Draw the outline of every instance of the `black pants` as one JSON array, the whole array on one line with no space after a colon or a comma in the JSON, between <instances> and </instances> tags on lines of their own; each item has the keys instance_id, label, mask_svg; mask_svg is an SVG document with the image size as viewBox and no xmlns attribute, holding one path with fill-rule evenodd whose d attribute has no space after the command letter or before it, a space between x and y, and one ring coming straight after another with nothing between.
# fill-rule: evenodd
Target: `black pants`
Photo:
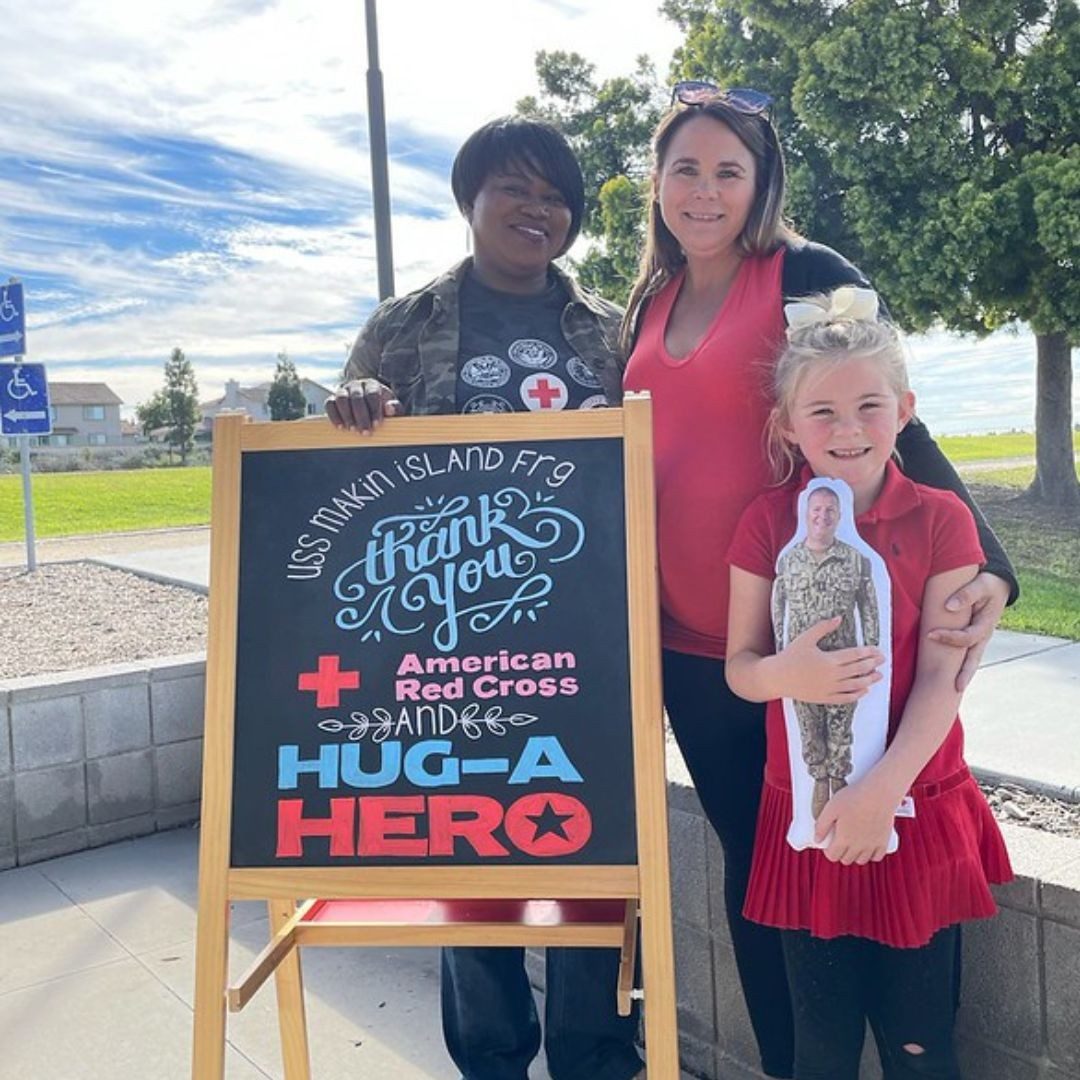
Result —
<instances>
[{"instance_id":1,"label":"black pants","mask_svg":"<svg viewBox=\"0 0 1080 1080\"><path fill-rule=\"evenodd\" d=\"M668 718L706 814L725 851L724 882L727 917L739 975L765 1074L772 1077L792 1077L794 1035L790 1001L779 931L744 920L742 912L749 875L765 759L765 706L744 701L730 692L724 677L724 662L665 650L663 657L664 700Z\"/></svg>"},{"instance_id":2,"label":"black pants","mask_svg":"<svg viewBox=\"0 0 1080 1080\"><path fill-rule=\"evenodd\" d=\"M866 1024L868 1019L878 1048L885 1080L960 1080L953 1042L956 972L959 926L940 930L924 948L901 949L850 936L827 940L811 937L807 931L781 931L792 992L796 1036L795 1077L799 1080L857 1080Z\"/></svg>"}]
</instances>

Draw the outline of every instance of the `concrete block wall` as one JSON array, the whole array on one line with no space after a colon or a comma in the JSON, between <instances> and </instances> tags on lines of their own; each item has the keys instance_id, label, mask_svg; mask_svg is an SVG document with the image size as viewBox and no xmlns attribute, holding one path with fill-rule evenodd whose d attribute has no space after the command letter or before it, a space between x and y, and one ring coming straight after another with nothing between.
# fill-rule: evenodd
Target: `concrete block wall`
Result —
<instances>
[{"instance_id":1,"label":"concrete block wall","mask_svg":"<svg viewBox=\"0 0 1080 1080\"><path fill-rule=\"evenodd\" d=\"M1080 1080L1080 841L1009 825L1003 827L1017 877L1014 882L995 891L1000 910L996 918L971 924L964 929L963 991L956 1033L964 1075L981 1080ZM739 989L727 927L723 893L723 856L675 750L668 753L668 791L680 1051L684 1070L706 1080L747 1080L760 1078L751 1030ZM869 1035L861 1074L864 1080L880 1080L881 1075Z\"/></svg>"},{"instance_id":2,"label":"concrete block wall","mask_svg":"<svg viewBox=\"0 0 1080 1080\"><path fill-rule=\"evenodd\" d=\"M203 704L206 660L198 654L0 682L0 870L195 821L200 797Z\"/></svg>"},{"instance_id":3,"label":"concrete block wall","mask_svg":"<svg viewBox=\"0 0 1080 1080\"><path fill-rule=\"evenodd\" d=\"M0 869L196 821L200 794L205 663L202 654L0 683ZM957 1034L966 1075L981 1080L1080 1080L1080 841L1006 825L1006 837L1017 874L1016 882L998 890L1000 916L965 929L964 989ZM680 1050L684 1072L704 1080L757 1080L754 1044L739 986L726 924L723 857L674 746L670 744L667 767ZM881 1080L869 1039L862 1078ZM543 982L543 964L530 954L530 972L538 986Z\"/></svg>"}]
</instances>

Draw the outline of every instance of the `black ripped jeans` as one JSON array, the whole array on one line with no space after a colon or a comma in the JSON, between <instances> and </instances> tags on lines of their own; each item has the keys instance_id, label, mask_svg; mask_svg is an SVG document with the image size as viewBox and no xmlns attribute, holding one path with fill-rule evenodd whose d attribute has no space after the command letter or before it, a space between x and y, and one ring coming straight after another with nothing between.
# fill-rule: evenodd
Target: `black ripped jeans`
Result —
<instances>
[{"instance_id":1,"label":"black ripped jeans","mask_svg":"<svg viewBox=\"0 0 1080 1080\"><path fill-rule=\"evenodd\" d=\"M960 1074L953 1046L959 926L942 929L922 948L902 949L851 936L826 940L812 937L807 931L781 931L794 1008L796 1080L857 1080L866 1024L869 1019L881 1060L884 1080L959 1080Z\"/></svg>"},{"instance_id":2,"label":"black ripped jeans","mask_svg":"<svg viewBox=\"0 0 1080 1080\"><path fill-rule=\"evenodd\" d=\"M726 684L723 661L666 650L663 654L664 705L673 731L707 817L719 839L724 852L724 887L727 918L740 980L764 1071L769 1077L792 1078L793 1042L792 1015L779 931L746 920L742 913L749 876L765 763L765 706L747 702L734 695Z\"/></svg>"}]
</instances>

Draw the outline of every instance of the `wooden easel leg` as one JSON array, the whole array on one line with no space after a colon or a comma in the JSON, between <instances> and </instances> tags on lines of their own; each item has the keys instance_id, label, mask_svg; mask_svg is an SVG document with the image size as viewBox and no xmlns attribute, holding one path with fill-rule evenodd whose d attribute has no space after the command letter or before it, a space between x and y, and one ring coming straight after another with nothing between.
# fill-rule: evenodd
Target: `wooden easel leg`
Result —
<instances>
[{"instance_id":1,"label":"wooden easel leg","mask_svg":"<svg viewBox=\"0 0 1080 1080\"><path fill-rule=\"evenodd\" d=\"M670 918L648 919L649 907L645 901L642 914L642 947L646 1060L649 1080L679 1080L678 1034Z\"/></svg>"},{"instance_id":2,"label":"wooden easel leg","mask_svg":"<svg viewBox=\"0 0 1080 1080\"><path fill-rule=\"evenodd\" d=\"M194 1004L194 1045L192 1063L192 1080L223 1080L226 1031L226 1006L225 989L227 978L229 916L223 876L218 889L217 882L201 882L197 924L195 997Z\"/></svg>"},{"instance_id":3,"label":"wooden easel leg","mask_svg":"<svg viewBox=\"0 0 1080 1080\"><path fill-rule=\"evenodd\" d=\"M638 918L638 902L632 898L626 901L623 942L621 947L617 989L617 1011L619 1016L629 1016L632 1008L631 992L633 987L637 942Z\"/></svg>"},{"instance_id":4,"label":"wooden easel leg","mask_svg":"<svg viewBox=\"0 0 1080 1080\"><path fill-rule=\"evenodd\" d=\"M275 970L275 985L277 1000L279 1029L285 1080L310 1080L310 1063L300 953L299 947L292 949ZM295 902L287 900L269 900L268 905L271 931L276 934L296 913Z\"/></svg>"}]
</instances>

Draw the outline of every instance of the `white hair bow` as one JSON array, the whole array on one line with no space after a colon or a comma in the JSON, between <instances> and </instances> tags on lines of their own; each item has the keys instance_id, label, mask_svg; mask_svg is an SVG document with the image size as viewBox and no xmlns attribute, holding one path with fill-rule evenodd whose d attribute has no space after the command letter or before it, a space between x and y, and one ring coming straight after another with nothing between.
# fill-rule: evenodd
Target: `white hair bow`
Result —
<instances>
[{"instance_id":1,"label":"white hair bow","mask_svg":"<svg viewBox=\"0 0 1080 1080\"><path fill-rule=\"evenodd\" d=\"M794 331L815 325L825 325L841 320L876 321L878 316L879 301L877 293L871 289L852 286L841 286L820 299L828 304L811 300L794 301L783 306L789 337Z\"/></svg>"}]
</instances>

